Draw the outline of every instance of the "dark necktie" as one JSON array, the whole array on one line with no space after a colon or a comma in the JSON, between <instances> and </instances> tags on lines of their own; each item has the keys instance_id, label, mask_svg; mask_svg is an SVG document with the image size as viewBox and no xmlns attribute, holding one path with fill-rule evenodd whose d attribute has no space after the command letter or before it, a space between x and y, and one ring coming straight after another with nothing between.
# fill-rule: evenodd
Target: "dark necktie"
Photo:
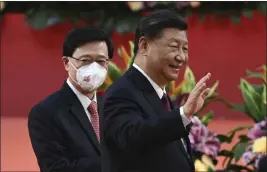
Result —
<instances>
[{"instance_id":1,"label":"dark necktie","mask_svg":"<svg viewBox=\"0 0 267 172\"><path fill-rule=\"evenodd\" d=\"M90 111L91 117L91 124L94 130L97 137L97 140L100 142L99 126L99 117L97 109L97 103L94 101L92 101L88 108L89 113Z\"/></svg>"},{"instance_id":2,"label":"dark necktie","mask_svg":"<svg viewBox=\"0 0 267 172\"><path fill-rule=\"evenodd\" d=\"M167 111L171 111L171 108L169 100L167 96L168 95L164 93L162 99L161 99L164 106Z\"/></svg>"}]
</instances>

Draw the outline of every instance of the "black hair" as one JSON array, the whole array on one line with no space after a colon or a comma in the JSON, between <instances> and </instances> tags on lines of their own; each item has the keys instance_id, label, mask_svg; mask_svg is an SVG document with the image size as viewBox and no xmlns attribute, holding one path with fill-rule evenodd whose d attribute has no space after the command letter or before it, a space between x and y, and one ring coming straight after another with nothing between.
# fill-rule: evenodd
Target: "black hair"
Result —
<instances>
[{"instance_id":1,"label":"black hair","mask_svg":"<svg viewBox=\"0 0 267 172\"><path fill-rule=\"evenodd\" d=\"M77 48L87 43L97 41L105 41L108 49L108 55L110 59L113 57L114 50L112 41L111 40L109 36L103 31L97 28L90 26L82 26L84 27L79 27L75 28L69 32L68 33L64 41L63 46L63 56L65 56L72 57L72 56L76 49Z\"/></svg>"},{"instance_id":2,"label":"black hair","mask_svg":"<svg viewBox=\"0 0 267 172\"><path fill-rule=\"evenodd\" d=\"M134 52L135 56L138 50L139 39L143 36L149 39L159 38L161 35L163 29L170 28L176 28L182 30L187 30L187 24L184 18L177 13L177 12L170 10L165 9L163 10L158 10L151 13L141 18L135 32L135 39Z\"/></svg>"}]
</instances>

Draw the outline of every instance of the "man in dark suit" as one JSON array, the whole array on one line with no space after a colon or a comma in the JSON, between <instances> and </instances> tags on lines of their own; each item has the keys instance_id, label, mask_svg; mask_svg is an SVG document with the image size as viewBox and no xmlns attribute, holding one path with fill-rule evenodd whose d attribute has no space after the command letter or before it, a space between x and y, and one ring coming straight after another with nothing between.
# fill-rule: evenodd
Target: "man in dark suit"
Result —
<instances>
[{"instance_id":1,"label":"man in dark suit","mask_svg":"<svg viewBox=\"0 0 267 172\"><path fill-rule=\"evenodd\" d=\"M70 31L66 37L63 46L63 62L69 77L60 90L54 93L38 104L33 107L29 115L28 124L29 133L31 141L41 172L101 172L101 153L99 143L99 119L97 105L98 101L96 95L96 90L105 80L107 72L108 61L112 58L113 52L113 46L109 37L102 31L92 27L85 26Z\"/></svg>"},{"instance_id":2,"label":"man in dark suit","mask_svg":"<svg viewBox=\"0 0 267 172\"><path fill-rule=\"evenodd\" d=\"M190 116L199 110L203 105L205 97L209 94L210 89L205 86L210 77L209 73L199 81L191 93L183 107L176 109L172 106L164 88L170 81L177 79L180 68L186 64L188 59L188 43L186 34L187 26L186 22L175 12L167 10L160 10L149 14L141 19L135 34L135 58L134 63L126 73L109 87L103 98L103 114L100 119L102 159L102 164L103 172L194 172L194 164L191 158L191 149L188 134L191 123Z\"/></svg>"}]
</instances>

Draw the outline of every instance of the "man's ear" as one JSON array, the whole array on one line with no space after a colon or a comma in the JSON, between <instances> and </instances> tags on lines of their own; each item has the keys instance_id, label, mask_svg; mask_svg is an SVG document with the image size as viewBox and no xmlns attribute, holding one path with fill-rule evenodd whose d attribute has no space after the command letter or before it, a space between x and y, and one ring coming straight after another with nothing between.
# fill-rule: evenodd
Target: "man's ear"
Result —
<instances>
[{"instance_id":1,"label":"man's ear","mask_svg":"<svg viewBox=\"0 0 267 172\"><path fill-rule=\"evenodd\" d=\"M68 64L69 60L66 56L63 56L62 59L65 70L68 71L69 67L69 62Z\"/></svg>"},{"instance_id":2,"label":"man's ear","mask_svg":"<svg viewBox=\"0 0 267 172\"><path fill-rule=\"evenodd\" d=\"M141 55L146 56L147 55L148 47L148 42L147 37L146 39L143 35L139 40L139 45L138 43L139 48L139 51Z\"/></svg>"}]
</instances>

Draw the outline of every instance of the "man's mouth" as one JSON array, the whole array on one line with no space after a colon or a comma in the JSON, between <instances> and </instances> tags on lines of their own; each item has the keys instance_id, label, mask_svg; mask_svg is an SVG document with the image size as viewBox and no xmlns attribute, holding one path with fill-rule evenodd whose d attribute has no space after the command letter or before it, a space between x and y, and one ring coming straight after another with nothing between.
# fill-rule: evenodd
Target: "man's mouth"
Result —
<instances>
[{"instance_id":1,"label":"man's mouth","mask_svg":"<svg viewBox=\"0 0 267 172\"><path fill-rule=\"evenodd\" d=\"M169 65L170 67L176 70L179 70L180 67L177 65Z\"/></svg>"}]
</instances>

